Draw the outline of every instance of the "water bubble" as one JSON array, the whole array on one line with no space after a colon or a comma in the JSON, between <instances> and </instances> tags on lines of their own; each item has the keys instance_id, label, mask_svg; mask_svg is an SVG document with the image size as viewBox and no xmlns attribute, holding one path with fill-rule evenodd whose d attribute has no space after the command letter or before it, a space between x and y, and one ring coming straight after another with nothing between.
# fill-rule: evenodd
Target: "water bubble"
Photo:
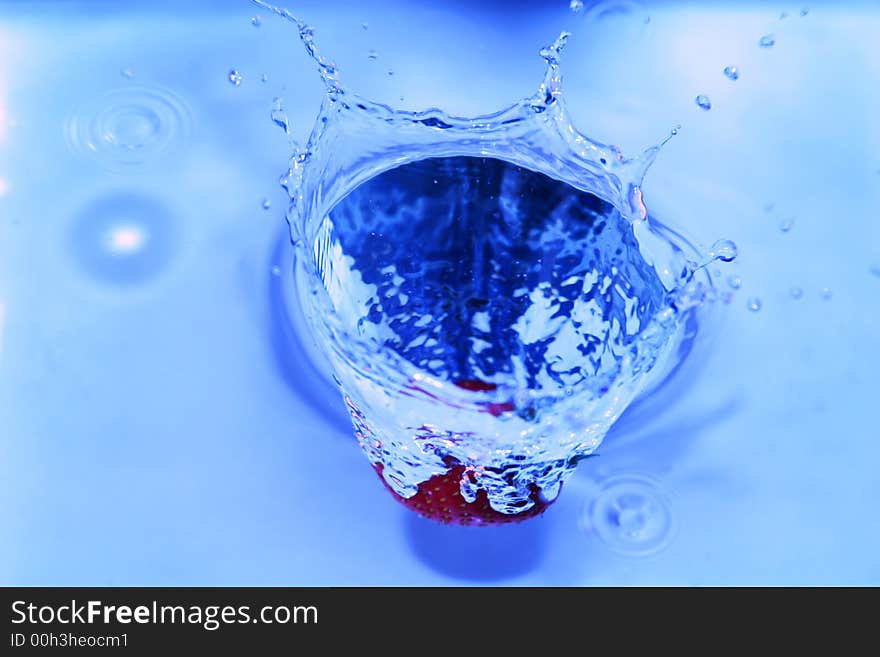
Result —
<instances>
[{"instance_id":1,"label":"water bubble","mask_svg":"<svg viewBox=\"0 0 880 657\"><path fill-rule=\"evenodd\" d=\"M377 50L372 49L368 51L367 55L369 59L374 60L378 58L379 54Z\"/></svg>"},{"instance_id":2,"label":"water bubble","mask_svg":"<svg viewBox=\"0 0 880 657\"><path fill-rule=\"evenodd\" d=\"M271 207L271 202L268 198L264 198L262 201L261 205L264 210L269 210Z\"/></svg>"},{"instance_id":3,"label":"water bubble","mask_svg":"<svg viewBox=\"0 0 880 657\"><path fill-rule=\"evenodd\" d=\"M711 101L708 96L702 94L695 97L695 101L698 107L703 110L707 111L711 109L712 105Z\"/></svg>"},{"instance_id":4,"label":"water bubble","mask_svg":"<svg viewBox=\"0 0 880 657\"><path fill-rule=\"evenodd\" d=\"M273 101L272 109L270 113L271 120L289 136L291 132L289 118L283 106L283 99L277 96Z\"/></svg>"},{"instance_id":5,"label":"water bubble","mask_svg":"<svg viewBox=\"0 0 880 657\"><path fill-rule=\"evenodd\" d=\"M739 72L738 67L731 65L724 67L723 71L724 75L729 79L733 81L738 80L740 75Z\"/></svg>"},{"instance_id":6,"label":"water bubble","mask_svg":"<svg viewBox=\"0 0 880 657\"><path fill-rule=\"evenodd\" d=\"M799 287L792 287L789 292L791 297L796 300L801 299L803 295L803 290Z\"/></svg>"},{"instance_id":7,"label":"water bubble","mask_svg":"<svg viewBox=\"0 0 880 657\"><path fill-rule=\"evenodd\" d=\"M174 233L175 222L167 209L152 199L135 193L120 192L97 200L85 208L73 222L70 236L73 257L82 270L94 278L111 284L128 285L143 283L158 274L170 261L176 241Z\"/></svg>"},{"instance_id":8,"label":"water bubble","mask_svg":"<svg viewBox=\"0 0 880 657\"><path fill-rule=\"evenodd\" d=\"M741 277L734 275L728 277L727 281L730 288L736 290L740 289L742 285Z\"/></svg>"},{"instance_id":9,"label":"water bubble","mask_svg":"<svg viewBox=\"0 0 880 657\"><path fill-rule=\"evenodd\" d=\"M820 297L824 300L829 300L832 298L833 294L831 289L827 287L823 287L820 291Z\"/></svg>"},{"instance_id":10,"label":"water bubble","mask_svg":"<svg viewBox=\"0 0 880 657\"><path fill-rule=\"evenodd\" d=\"M251 24L255 27L260 27L262 24L262 19L258 16L253 16L251 20Z\"/></svg>"},{"instance_id":11,"label":"water bubble","mask_svg":"<svg viewBox=\"0 0 880 657\"><path fill-rule=\"evenodd\" d=\"M760 48L772 48L775 44L775 36L772 34L766 34L760 38L759 43Z\"/></svg>"},{"instance_id":12,"label":"water bubble","mask_svg":"<svg viewBox=\"0 0 880 657\"><path fill-rule=\"evenodd\" d=\"M569 4L570 10L574 13L579 13L583 10L584 6L583 0L572 0Z\"/></svg>"},{"instance_id":13,"label":"water bubble","mask_svg":"<svg viewBox=\"0 0 880 657\"><path fill-rule=\"evenodd\" d=\"M95 159L102 165L111 170L140 170L152 164L185 141L190 125L190 116L187 107L170 91L155 87L127 86L92 99L67 120L65 130L68 146L74 151Z\"/></svg>"},{"instance_id":14,"label":"water bubble","mask_svg":"<svg viewBox=\"0 0 880 657\"><path fill-rule=\"evenodd\" d=\"M120 70L120 75L127 79L133 79L135 76L135 72L130 68L127 67Z\"/></svg>"},{"instance_id":15,"label":"water bubble","mask_svg":"<svg viewBox=\"0 0 880 657\"><path fill-rule=\"evenodd\" d=\"M612 551L625 556L642 557L657 553L669 544L674 534L674 520L668 497L652 479L639 475L618 475L607 480L592 500L585 505L581 517L582 528L593 535Z\"/></svg>"},{"instance_id":16,"label":"water bubble","mask_svg":"<svg viewBox=\"0 0 880 657\"><path fill-rule=\"evenodd\" d=\"M709 254L710 258L724 262L731 262L736 259L738 252L738 247L733 241L726 239L721 239L714 243Z\"/></svg>"},{"instance_id":17,"label":"water bubble","mask_svg":"<svg viewBox=\"0 0 880 657\"><path fill-rule=\"evenodd\" d=\"M227 80L233 85L237 87L241 85L243 78L239 71L233 68L228 73Z\"/></svg>"},{"instance_id":18,"label":"water bubble","mask_svg":"<svg viewBox=\"0 0 880 657\"><path fill-rule=\"evenodd\" d=\"M761 310L763 306L761 299L757 297L752 297L748 299L747 304L748 309L753 312L757 312Z\"/></svg>"},{"instance_id":19,"label":"water bubble","mask_svg":"<svg viewBox=\"0 0 880 657\"><path fill-rule=\"evenodd\" d=\"M792 228L794 224L794 218L790 218L785 220L780 224L779 228L781 232L785 233L789 232Z\"/></svg>"}]
</instances>

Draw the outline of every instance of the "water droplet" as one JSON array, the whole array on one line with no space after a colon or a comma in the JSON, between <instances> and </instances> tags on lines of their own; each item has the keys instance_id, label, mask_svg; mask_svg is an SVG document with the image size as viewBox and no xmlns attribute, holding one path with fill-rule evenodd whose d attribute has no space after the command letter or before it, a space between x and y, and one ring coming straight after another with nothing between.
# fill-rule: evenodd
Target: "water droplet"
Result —
<instances>
[{"instance_id":1,"label":"water droplet","mask_svg":"<svg viewBox=\"0 0 880 657\"><path fill-rule=\"evenodd\" d=\"M377 59L379 55L378 51L373 49L368 51L367 55L369 59L373 60Z\"/></svg>"},{"instance_id":2,"label":"water droplet","mask_svg":"<svg viewBox=\"0 0 880 657\"><path fill-rule=\"evenodd\" d=\"M805 17L806 16L809 14L809 8L802 8L799 13L801 17Z\"/></svg>"},{"instance_id":3,"label":"water droplet","mask_svg":"<svg viewBox=\"0 0 880 657\"><path fill-rule=\"evenodd\" d=\"M369 23L365 22L361 24L362 29L366 31L369 27Z\"/></svg>"},{"instance_id":4,"label":"water droplet","mask_svg":"<svg viewBox=\"0 0 880 657\"><path fill-rule=\"evenodd\" d=\"M574 13L580 13L584 8L584 4L583 0L571 0L569 4L570 10Z\"/></svg>"},{"instance_id":5,"label":"water droplet","mask_svg":"<svg viewBox=\"0 0 880 657\"><path fill-rule=\"evenodd\" d=\"M820 293L820 297L824 300L829 300L832 298L833 294L831 289L827 287L825 287L821 289Z\"/></svg>"},{"instance_id":6,"label":"water droplet","mask_svg":"<svg viewBox=\"0 0 880 657\"><path fill-rule=\"evenodd\" d=\"M733 241L726 239L722 239L715 242L713 245L709 255L714 260L719 260L723 262L731 262L736 259L738 252L738 247Z\"/></svg>"},{"instance_id":7,"label":"water droplet","mask_svg":"<svg viewBox=\"0 0 880 657\"><path fill-rule=\"evenodd\" d=\"M281 270L280 266L276 265L274 265L271 270L272 275L277 277L281 275Z\"/></svg>"},{"instance_id":8,"label":"water droplet","mask_svg":"<svg viewBox=\"0 0 880 657\"><path fill-rule=\"evenodd\" d=\"M724 75L729 79L734 81L739 79L740 74L737 66L730 65L725 67L723 71Z\"/></svg>"},{"instance_id":9,"label":"water droplet","mask_svg":"<svg viewBox=\"0 0 880 657\"><path fill-rule=\"evenodd\" d=\"M72 255L82 270L95 279L118 285L129 285L142 283L158 274L170 260L176 243L174 228L176 224L167 209L152 199L133 193L116 193L91 203L72 223L71 239Z\"/></svg>"},{"instance_id":10,"label":"water droplet","mask_svg":"<svg viewBox=\"0 0 880 657\"><path fill-rule=\"evenodd\" d=\"M672 136L674 136L678 135L681 129L681 125L676 125L670 131Z\"/></svg>"},{"instance_id":11,"label":"water droplet","mask_svg":"<svg viewBox=\"0 0 880 657\"><path fill-rule=\"evenodd\" d=\"M775 44L775 36L772 34L768 34L761 37L759 41L759 46L762 48L772 48Z\"/></svg>"},{"instance_id":12,"label":"water droplet","mask_svg":"<svg viewBox=\"0 0 880 657\"><path fill-rule=\"evenodd\" d=\"M120 70L120 75L124 78L129 79L133 79L135 76L135 72L130 68L127 67Z\"/></svg>"},{"instance_id":13,"label":"water droplet","mask_svg":"<svg viewBox=\"0 0 880 657\"><path fill-rule=\"evenodd\" d=\"M272 109L270 115L272 121L285 132L285 134L290 135L290 124L288 116L283 107L283 99L277 96L273 101Z\"/></svg>"},{"instance_id":14,"label":"water droplet","mask_svg":"<svg viewBox=\"0 0 880 657\"><path fill-rule=\"evenodd\" d=\"M761 310L763 306L761 299L757 297L752 297L748 299L747 304L748 309L753 312L757 312Z\"/></svg>"},{"instance_id":15,"label":"water droplet","mask_svg":"<svg viewBox=\"0 0 880 657\"><path fill-rule=\"evenodd\" d=\"M799 287L792 287L789 292L791 297L796 300L801 299L803 295L803 290Z\"/></svg>"},{"instance_id":16,"label":"water droplet","mask_svg":"<svg viewBox=\"0 0 880 657\"><path fill-rule=\"evenodd\" d=\"M243 78L239 71L236 69L231 69L228 74L227 78L230 83L237 87L240 86Z\"/></svg>"},{"instance_id":17,"label":"water droplet","mask_svg":"<svg viewBox=\"0 0 880 657\"><path fill-rule=\"evenodd\" d=\"M735 290L741 289L742 284L741 277L734 275L730 275L727 280L729 287Z\"/></svg>"},{"instance_id":18,"label":"water droplet","mask_svg":"<svg viewBox=\"0 0 880 657\"><path fill-rule=\"evenodd\" d=\"M265 73L264 72L261 76L261 80L264 84L265 83L268 81L268 75Z\"/></svg>"},{"instance_id":19,"label":"water droplet","mask_svg":"<svg viewBox=\"0 0 880 657\"><path fill-rule=\"evenodd\" d=\"M271 202L268 198L264 198L261 205L264 210L269 210L271 207Z\"/></svg>"},{"instance_id":20,"label":"water droplet","mask_svg":"<svg viewBox=\"0 0 880 657\"><path fill-rule=\"evenodd\" d=\"M870 268L870 273L876 277L880 278L880 265L875 265Z\"/></svg>"},{"instance_id":21,"label":"water droplet","mask_svg":"<svg viewBox=\"0 0 880 657\"><path fill-rule=\"evenodd\" d=\"M253 16L251 20L251 24L255 27L260 27L262 24L262 19L258 16Z\"/></svg>"},{"instance_id":22,"label":"water droplet","mask_svg":"<svg viewBox=\"0 0 880 657\"><path fill-rule=\"evenodd\" d=\"M159 88L126 86L101 96L95 97L68 119L65 127L67 142L71 149L97 160L111 170L133 170L145 168L183 142L189 131L190 117L187 107L172 92Z\"/></svg>"},{"instance_id":23,"label":"water droplet","mask_svg":"<svg viewBox=\"0 0 880 657\"><path fill-rule=\"evenodd\" d=\"M779 227L781 232L785 233L789 232L792 228L794 224L794 218L789 218L782 222Z\"/></svg>"},{"instance_id":24,"label":"water droplet","mask_svg":"<svg viewBox=\"0 0 880 657\"><path fill-rule=\"evenodd\" d=\"M772 213L775 208L775 203L771 202L767 203L764 207L764 212L767 213Z\"/></svg>"},{"instance_id":25,"label":"water droplet","mask_svg":"<svg viewBox=\"0 0 880 657\"><path fill-rule=\"evenodd\" d=\"M609 549L619 554L632 557L643 557L657 553L669 544L674 534L675 524L668 497L652 479L639 475L618 475L607 480L592 500L585 504L581 517L582 528L593 535Z\"/></svg>"},{"instance_id":26,"label":"water droplet","mask_svg":"<svg viewBox=\"0 0 880 657\"><path fill-rule=\"evenodd\" d=\"M779 16L779 19L782 20L786 19L788 16L788 12L784 11L782 11Z\"/></svg>"},{"instance_id":27,"label":"water droplet","mask_svg":"<svg viewBox=\"0 0 880 657\"><path fill-rule=\"evenodd\" d=\"M712 105L711 101L708 96L700 94L696 97L695 101L698 107L703 110L707 111L711 109Z\"/></svg>"},{"instance_id":28,"label":"water droplet","mask_svg":"<svg viewBox=\"0 0 880 657\"><path fill-rule=\"evenodd\" d=\"M392 70L390 70L387 72L388 76L392 76L394 75L394 71Z\"/></svg>"}]
</instances>

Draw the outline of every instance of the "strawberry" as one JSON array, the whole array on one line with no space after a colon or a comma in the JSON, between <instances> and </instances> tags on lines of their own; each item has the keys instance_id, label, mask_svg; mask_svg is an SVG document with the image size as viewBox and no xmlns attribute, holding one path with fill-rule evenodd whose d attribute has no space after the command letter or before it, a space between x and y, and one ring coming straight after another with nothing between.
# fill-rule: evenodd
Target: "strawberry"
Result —
<instances>
[{"instance_id":1,"label":"strawberry","mask_svg":"<svg viewBox=\"0 0 880 657\"><path fill-rule=\"evenodd\" d=\"M493 391L498 388L495 384L477 379L465 379L454 382L456 386L469 391L484 392ZM512 401L505 402L483 402L487 412L495 417L499 416L503 413L515 410L515 406Z\"/></svg>"},{"instance_id":2,"label":"strawberry","mask_svg":"<svg viewBox=\"0 0 880 657\"><path fill-rule=\"evenodd\" d=\"M478 492L475 501L470 503L460 493L460 481L466 470L465 466L450 459L446 464L451 466L447 473L435 475L419 485L417 493L409 498L404 498L393 491L382 476L383 464L374 464L374 468L391 494L406 507L422 516L441 523L474 526L496 525L519 522L542 514L551 503L543 499L537 486L533 486L530 498L535 504L525 511L514 514L506 514L497 511L490 506L487 494L483 489Z\"/></svg>"}]
</instances>

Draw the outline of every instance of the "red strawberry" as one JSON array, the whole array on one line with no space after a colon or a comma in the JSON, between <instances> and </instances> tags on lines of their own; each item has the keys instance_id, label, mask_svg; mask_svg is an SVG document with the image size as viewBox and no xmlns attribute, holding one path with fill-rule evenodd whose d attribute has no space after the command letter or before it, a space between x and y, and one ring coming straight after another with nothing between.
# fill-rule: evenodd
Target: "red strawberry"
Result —
<instances>
[{"instance_id":1,"label":"red strawberry","mask_svg":"<svg viewBox=\"0 0 880 657\"><path fill-rule=\"evenodd\" d=\"M471 391L484 392L493 391L497 389L497 385L477 379L464 379L455 382L455 385L463 389ZM506 402L488 402L484 403L487 412L495 417L499 416L503 413L515 410L515 406L511 400Z\"/></svg>"},{"instance_id":2,"label":"red strawberry","mask_svg":"<svg viewBox=\"0 0 880 657\"><path fill-rule=\"evenodd\" d=\"M542 514L551 503L541 498L537 486L533 486L530 498L535 504L527 510L516 514L506 514L497 511L490 506L486 492L480 489L474 502L470 503L460 494L460 481L465 472L465 466L450 460L450 470L443 474L435 475L419 485L417 493L409 498L403 498L392 490L382 476L383 465L375 463L374 468L390 493L406 507L424 517L446 524L456 524L470 526L485 526L519 522Z\"/></svg>"}]
</instances>

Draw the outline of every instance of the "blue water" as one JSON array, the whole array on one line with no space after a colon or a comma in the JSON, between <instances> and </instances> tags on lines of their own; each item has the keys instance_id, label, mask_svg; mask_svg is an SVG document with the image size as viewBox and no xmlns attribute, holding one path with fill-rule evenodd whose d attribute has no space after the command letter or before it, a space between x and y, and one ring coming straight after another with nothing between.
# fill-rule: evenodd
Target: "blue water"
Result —
<instances>
[{"instance_id":1,"label":"blue water","mask_svg":"<svg viewBox=\"0 0 880 657\"><path fill-rule=\"evenodd\" d=\"M544 517L511 527L465 529L436 526L392 501L356 446L341 398L318 371L290 316L285 194L276 183L290 153L285 136L270 120L273 97L283 97L293 136L301 141L312 125L322 87L289 27L265 15L256 28L250 3L212 3L210 12L168 3L52 2L5 4L0 10L0 251L0 582L6 584L707 584L880 584L880 445L875 427L880 231L869 210L880 203L878 13L875 3L811 3L803 18L798 4L625 3L631 10L572 14L564 0L558 8L520 3L296 3L338 61L344 78L381 100L415 109L438 105L463 115L493 111L533 90L545 66L535 52L568 25L574 35L565 53L567 101L581 129L635 153L683 125L655 162L643 186L649 211L707 253L718 238L733 239L740 253L734 262L710 264L722 315L699 327L692 350L673 380L626 411L593 457L582 462ZM694 104L699 94L712 100L708 111ZM227 80L231 68L243 76L238 87ZM774 34L773 47L758 45L765 34Z\"/></svg>"}]
</instances>

